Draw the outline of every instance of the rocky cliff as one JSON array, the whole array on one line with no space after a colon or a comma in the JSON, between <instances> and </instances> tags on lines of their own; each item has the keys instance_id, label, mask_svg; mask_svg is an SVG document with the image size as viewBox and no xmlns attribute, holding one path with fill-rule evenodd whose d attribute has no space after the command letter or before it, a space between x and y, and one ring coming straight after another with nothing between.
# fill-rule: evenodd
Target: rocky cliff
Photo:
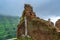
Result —
<instances>
[{"instance_id":1,"label":"rocky cliff","mask_svg":"<svg viewBox=\"0 0 60 40\"><path fill-rule=\"evenodd\" d=\"M59 28L60 31L60 20L59 18L56 22L55 26L58 28Z\"/></svg>"},{"instance_id":2,"label":"rocky cliff","mask_svg":"<svg viewBox=\"0 0 60 40\"><path fill-rule=\"evenodd\" d=\"M55 27L54 26L53 22L50 21L50 19L47 21L36 16L35 12L33 10L32 6L28 4L25 4L24 9L22 16L20 20L20 22L17 26L17 36L18 40L21 36L21 35L25 33L25 24L24 17L28 18L27 19L27 24L28 28L27 26L28 31L29 32L27 32L29 36L31 36L33 40L59 40L58 34Z\"/></svg>"}]
</instances>

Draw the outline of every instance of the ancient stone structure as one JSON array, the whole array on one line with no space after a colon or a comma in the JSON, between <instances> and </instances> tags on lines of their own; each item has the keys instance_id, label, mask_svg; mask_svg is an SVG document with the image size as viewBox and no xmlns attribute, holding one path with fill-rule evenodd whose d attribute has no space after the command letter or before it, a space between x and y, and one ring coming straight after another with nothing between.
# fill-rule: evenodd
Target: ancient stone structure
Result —
<instances>
[{"instance_id":1,"label":"ancient stone structure","mask_svg":"<svg viewBox=\"0 0 60 40\"><path fill-rule=\"evenodd\" d=\"M33 9L31 5L27 4L25 4L23 13L21 19L20 17L20 22L17 26L17 38L21 37L21 35L25 33L25 23L24 25L25 21L24 23L24 17L28 18L27 19L27 23L28 29L27 27L28 31L28 35L30 35L31 36L33 40L58 40L58 36L55 28L54 27L53 23L50 21L50 18L48 21L41 19L38 17L37 18L34 11L33 13Z\"/></svg>"}]
</instances>

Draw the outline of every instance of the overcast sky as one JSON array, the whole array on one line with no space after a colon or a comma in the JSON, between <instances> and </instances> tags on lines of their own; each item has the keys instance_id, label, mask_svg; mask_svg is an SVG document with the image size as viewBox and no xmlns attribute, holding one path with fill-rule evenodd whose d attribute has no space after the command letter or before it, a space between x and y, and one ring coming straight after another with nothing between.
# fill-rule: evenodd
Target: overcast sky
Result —
<instances>
[{"instance_id":1,"label":"overcast sky","mask_svg":"<svg viewBox=\"0 0 60 40\"><path fill-rule=\"evenodd\" d=\"M21 16L24 9L24 4L31 4L33 7L34 11L38 17L45 19L52 18L50 19L54 22L58 19L60 18L60 0L0 0L0 14L4 15L13 16Z\"/></svg>"}]
</instances>

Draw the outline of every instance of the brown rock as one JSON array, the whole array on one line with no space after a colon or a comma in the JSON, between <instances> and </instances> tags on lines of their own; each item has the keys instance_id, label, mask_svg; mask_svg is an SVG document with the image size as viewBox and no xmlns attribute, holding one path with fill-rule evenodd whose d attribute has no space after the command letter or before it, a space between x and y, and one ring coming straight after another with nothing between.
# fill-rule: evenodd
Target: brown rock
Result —
<instances>
[{"instance_id":1,"label":"brown rock","mask_svg":"<svg viewBox=\"0 0 60 40\"><path fill-rule=\"evenodd\" d=\"M33 9L31 5L27 4L25 4L24 9L25 9L23 15L21 16L25 16L30 19L36 17L35 12L34 14Z\"/></svg>"},{"instance_id":2,"label":"brown rock","mask_svg":"<svg viewBox=\"0 0 60 40\"><path fill-rule=\"evenodd\" d=\"M59 28L60 31L60 20L59 18L56 22L55 26L58 28Z\"/></svg>"},{"instance_id":3,"label":"brown rock","mask_svg":"<svg viewBox=\"0 0 60 40\"><path fill-rule=\"evenodd\" d=\"M32 18L36 17L35 12L34 14L33 9L31 5L27 4L25 4L23 14L20 20L20 22L17 27L17 35L18 39L23 33L24 35L24 26L25 28L24 23L24 18L26 15L27 19L27 20L31 20Z\"/></svg>"},{"instance_id":4,"label":"brown rock","mask_svg":"<svg viewBox=\"0 0 60 40\"><path fill-rule=\"evenodd\" d=\"M24 26L25 24L24 24L24 18L26 16L27 17L27 21L29 22L27 24L29 24L27 25L28 26L28 35L30 35L32 37L33 40L54 40L53 38L55 37L55 35L57 36L57 34L55 34L55 32L53 32L53 27L54 27L53 23L50 21L50 19L48 21L41 19L39 17L36 17L35 12L33 12L33 9L31 5L28 4L25 4L24 11L23 11L23 14L20 20L20 23L18 24L18 26L17 26L17 38L19 38L23 34L25 33L25 26ZM53 26L51 27L51 26ZM54 30L55 31L55 30ZM54 34L53 34L54 33ZM54 37L53 37L54 36Z\"/></svg>"}]
</instances>

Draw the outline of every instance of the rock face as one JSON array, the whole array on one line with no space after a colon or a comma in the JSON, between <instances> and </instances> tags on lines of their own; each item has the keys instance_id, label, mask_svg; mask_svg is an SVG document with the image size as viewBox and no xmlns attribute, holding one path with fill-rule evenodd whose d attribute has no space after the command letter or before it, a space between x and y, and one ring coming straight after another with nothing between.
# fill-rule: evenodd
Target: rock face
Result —
<instances>
[{"instance_id":1,"label":"rock face","mask_svg":"<svg viewBox=\"0 0 60 40\"><path fill-rule=\"evenodd\" d=\"M31 19L32 19L36 17L35 12L34 14L33 9L31 5L27 4L25 4L24 9L22 16L20 20L20 22L17 27L18 27L17 30L17 35L18 39L22 34L26 33L24 31L25 29L24 26L25 28L24 24L25 26L24 22L25 24L24 19L25 15L27 18L28 23Z\"/></svg>"},{"instance_id":2,"label":"rock face","mask_svg":"<svg viewBox=\"0 0 60 40\"><path fill-rule=\"evenodd\" d=\"M32 18L36 17L35 12L33 12L33 9L31 5L27 4L26 6L26 3L24 8L25 10L24 9L23 13L22 17L25 17L26 16L28 20L32 19Z\"/></svg>"},{"instance_id":3,"label":"rock face","mask_svg":"<svg viewBox=\"0 0 60 40\"><path fill-rule=\"evenodd\" d=\"M33 40L59 40L58 37L58 35L55 28L54 29L54 25L50 20L50 19L47 21L42 19L38 17L37 18L34 11L33 13L33 9L31 5L27 4L25 4L24 9L22 16L20 20L20 22L17 26L17 38L21 37L21 35L25 33L25 28L24 24L25 26L24 22L25 24L24 19L25 15L27 18L27 22L28 26L27 24L28 28L27 27L28 30L28 35L30 35L31 36Z\"/></svg>"},{"instance_id":4,"label":"rock face","mask_svg":"<svg viewBox=\"0 0 60 40\"><path fill-rule=\"evenodd\" d=\"M60 20L59 18L56 22L55 26L58 28L59 28L60 31Z\"/></svg>"},{"instance_id":5,"label":"rock face","mask_svg":"<svg viewBox=\"0 0 60 40\"><path fill-rule=\"evenodd\" d=\"M60 40L60 19L58 19L55 24L55 25L57 28L58 36L59 40Z\"/></svg>"}]
</instances>

